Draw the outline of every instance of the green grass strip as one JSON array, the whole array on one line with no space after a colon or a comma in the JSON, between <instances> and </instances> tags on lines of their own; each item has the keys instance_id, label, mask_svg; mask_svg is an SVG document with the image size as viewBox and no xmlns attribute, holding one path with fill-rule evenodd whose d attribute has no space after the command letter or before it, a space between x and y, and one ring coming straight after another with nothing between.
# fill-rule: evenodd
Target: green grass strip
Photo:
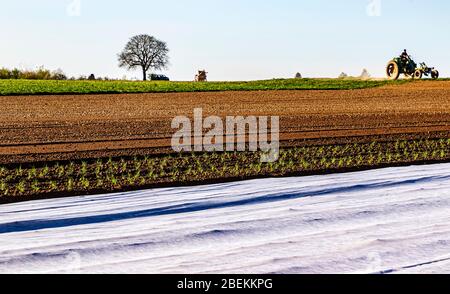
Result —
<instances>
[{"instance_id":1,"label":"green grass strip","mask_svg":"<svg viewBox=\"0 0 450 294\"><path fill-rule=\"evenodd\" d=\"M38 95L61 94L109 94L132 93L168 93L191 92L234 91L251 91L274 90L348 90L372 88L392 84L401 84L406 82L405 80L397 81L378 81L351 79L279 79L277 80L254 81L242 82L175 82L153 81L144 82L134 81L75 81L69 80L65 81L47 80L0 80L0 95Z\"/></svg>"}]
</instances>

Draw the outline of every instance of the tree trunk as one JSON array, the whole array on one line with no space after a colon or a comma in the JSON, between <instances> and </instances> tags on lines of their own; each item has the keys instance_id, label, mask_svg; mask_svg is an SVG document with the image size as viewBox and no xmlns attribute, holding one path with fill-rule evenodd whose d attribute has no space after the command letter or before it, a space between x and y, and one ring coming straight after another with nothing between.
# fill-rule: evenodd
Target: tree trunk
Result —
<instances>
[{"instance_id":1,"label":"tree trunk","mask_svg":"<svg viewBox=\"0 0 450 294\"><path fill-rule=\"evenodd\" d=\"M146 71L143 67L143 81L147 81L147 76Z\"/></svg>"}]
</instances>

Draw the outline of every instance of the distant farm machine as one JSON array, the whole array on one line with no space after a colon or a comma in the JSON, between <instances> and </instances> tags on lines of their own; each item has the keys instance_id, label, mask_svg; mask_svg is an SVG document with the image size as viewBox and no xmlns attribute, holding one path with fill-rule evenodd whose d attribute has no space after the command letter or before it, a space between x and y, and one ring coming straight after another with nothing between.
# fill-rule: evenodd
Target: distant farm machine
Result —
<instances>
[{"instance_id":1,"label":"distant farm machine","mask_svg":"<svg viewBox=\"0 0 450 294\"><path fill-rule=\"evenodd\" d=\"M429 67L423 62L418 65L410 56L406 54L395 58L389 62L386 68L386 72L387 76L390 80L397 80L403 73L407 78L420 79L424 76L428 77L430 75L432 79L439 79L439 72L433 67Z\"/></svg>"},{"instance_id":2,"label":"distant farm machine","mask_svg":"<svg viewBox=\"0 0 450 294\"><path fill-rule=\"evenodd\" d=\"M195 82L206 82L207 80L207 72L204 70L199 70L197 75L195 77Z\"/></svg>"}]
</instances>

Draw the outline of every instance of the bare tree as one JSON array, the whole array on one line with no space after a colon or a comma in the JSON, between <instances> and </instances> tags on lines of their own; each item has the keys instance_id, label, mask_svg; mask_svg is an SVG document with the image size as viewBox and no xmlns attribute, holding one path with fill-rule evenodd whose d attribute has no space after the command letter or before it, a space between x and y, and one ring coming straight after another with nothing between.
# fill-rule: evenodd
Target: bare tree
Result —
<instances>
[{"instance_id":1,"label":"bare tree","mask_svg":"<svg viewBox=\"0 0 450 294\"><path fill-rule=\"evenodd\" d=\"M148 35L139 35L132 37L123 50L118 56L120 67L125 67L129 70L141 67L143 74L143 80L147 81L147 73L149 69L159 70L167 67L169 61L168 54L169 50L166 43Z\"/></svg>"}]
</instances>

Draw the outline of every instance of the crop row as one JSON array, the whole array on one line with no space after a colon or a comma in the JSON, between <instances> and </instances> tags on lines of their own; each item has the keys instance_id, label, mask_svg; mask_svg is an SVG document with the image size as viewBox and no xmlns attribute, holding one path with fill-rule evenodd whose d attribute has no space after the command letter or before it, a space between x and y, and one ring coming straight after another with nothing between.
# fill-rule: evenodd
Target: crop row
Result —
<instances>
[{"instance_id":1,"label":"crop row","mask_svg":"<svg viewBox=\"0 0 450 294\"><path fill-rule=\"evenodd\" d=\"M444 161L450 159L450 139L402 141L390 142L377 142L358 144L300 147L281 150L278 162L264 163L260 161L262 153L256 152L197 153L185 153L152 157L112 158L87 161L76 161L47 164L8 166L0 166L0 198L21 197L31 197L51 193L80 194L121 190L155 186L163 184L184 184L231 179L241 179L257 177L297 175L362 168L368 168L426 161Z\"/></svg>"}]
</instances>

